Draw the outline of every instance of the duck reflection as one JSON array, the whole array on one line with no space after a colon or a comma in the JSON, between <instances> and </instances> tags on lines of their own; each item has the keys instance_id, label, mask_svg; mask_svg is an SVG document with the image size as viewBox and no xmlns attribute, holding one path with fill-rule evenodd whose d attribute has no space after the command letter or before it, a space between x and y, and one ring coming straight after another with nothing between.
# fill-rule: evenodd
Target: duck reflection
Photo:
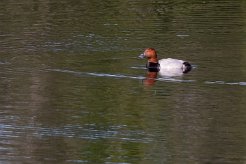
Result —
<instances>
[{"instance_id":1,"label":"duck reflection","mask_svg":"<svg viewBox=\"0 0 246 164\"><path fill-rule=\"evenodd\" d=\"M154 85L154 84L156 81L157 76L158 72L156 71L150 72L152 71L148 71L146 77L143 81L143 84L146 86L150 86Z\"/></svg>"}]
</instances>

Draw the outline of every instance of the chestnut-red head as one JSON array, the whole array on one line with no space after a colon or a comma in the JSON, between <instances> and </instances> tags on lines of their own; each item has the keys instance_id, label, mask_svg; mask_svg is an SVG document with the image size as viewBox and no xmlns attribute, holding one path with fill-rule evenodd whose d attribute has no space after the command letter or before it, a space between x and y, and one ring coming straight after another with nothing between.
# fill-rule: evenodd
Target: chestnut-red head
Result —
<instances>
[{"instance_id":1,"label":"chestnut-red head","mask_svg":"<svg viewBox=\"0 0 246 164\"><path fill-rule=\"evenodd\" d=\"M158 61L157 57L157 53L155 49L153 48L148 48L146 49L145 49L144 53L139 56L141 58L147 58L148 59L148 63L149 62L157 63Z\"/></svg>"}]
</instances>

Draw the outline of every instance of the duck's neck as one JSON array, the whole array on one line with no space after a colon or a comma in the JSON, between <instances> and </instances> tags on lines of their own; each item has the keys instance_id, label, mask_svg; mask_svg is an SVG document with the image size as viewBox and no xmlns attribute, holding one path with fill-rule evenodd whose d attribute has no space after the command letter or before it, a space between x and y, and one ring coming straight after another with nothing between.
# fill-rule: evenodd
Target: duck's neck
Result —
<instances>
[{"instance_id":1,"label":"duck's neck","mask_svg":"<svg viewBox=\"0 0 246 164\"><path fill-rule=\"evenodd\" d=\"M158 63L158 59L156 58L150 58L149 57L148 62L154 63Z\"/></svg>"}]
</instances>

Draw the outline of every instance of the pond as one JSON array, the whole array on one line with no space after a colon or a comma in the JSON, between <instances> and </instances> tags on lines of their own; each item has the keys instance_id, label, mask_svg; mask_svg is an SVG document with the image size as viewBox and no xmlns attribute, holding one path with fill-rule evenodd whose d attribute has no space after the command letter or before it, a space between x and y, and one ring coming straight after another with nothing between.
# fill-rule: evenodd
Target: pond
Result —
<instances>
[{"instance_id":1,"label":"pond","mask_svg":"<svg viewBox=\"0 0 246 164\"><path fill-rule=\"evenodd\" d=\"M0 111L0 163L104 163L108 164L159 163L246 163L246 98L246 2L226 0L216 1L211 0L199 1L192 0L188 1L175 0L143 2L139 0L131 1L118 1L108 0L104 1L86 0L82 1L50 0L36 1L32 0L22 1L14 1L1 0L0 5ZM192 71L181 76L159 76L151 78L145 67L146 61L137 57L148 47L154 47L158 52L159 58L174 58L189 61L193 67Z\"/></svg>"}]
</instances>

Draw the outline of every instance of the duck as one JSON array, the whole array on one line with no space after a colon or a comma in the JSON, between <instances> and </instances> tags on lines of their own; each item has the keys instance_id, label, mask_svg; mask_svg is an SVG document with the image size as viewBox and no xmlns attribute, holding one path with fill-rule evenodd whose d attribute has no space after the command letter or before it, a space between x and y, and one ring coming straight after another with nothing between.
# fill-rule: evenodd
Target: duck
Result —
<instances>
[{"instance_id":1,"label":"duck","mask_svg":"<svg viewBox=\"0 0 246 164\"><path fill-rule=\"evenodd\" d=\"M157 56L157 51L153 48L149 48L145 49L144 53L140 54L139 58L146 58L148 59L148 63L146 64L146 68L147 68L149 72L157 72L162 76L181 76L191 71L192 70L192 66L189 62L182 60L170 58L161 59L159 60Z\"/></svg>"}]
</instances>

